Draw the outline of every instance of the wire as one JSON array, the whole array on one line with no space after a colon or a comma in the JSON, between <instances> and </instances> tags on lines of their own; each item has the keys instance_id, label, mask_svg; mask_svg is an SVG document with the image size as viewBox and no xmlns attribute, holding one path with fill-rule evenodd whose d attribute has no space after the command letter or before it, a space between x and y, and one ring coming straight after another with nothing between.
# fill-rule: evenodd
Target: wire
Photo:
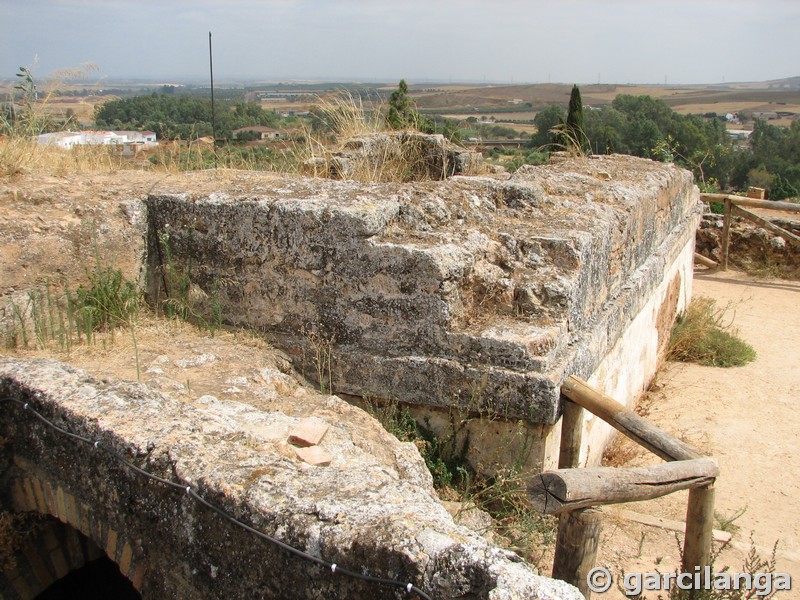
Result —
<instances>
[{"instance_id":1,"label":"wire","mask_svg":"<svg viewBox=\"0 0 800 600\"><path fill-rule=\"evenodd\" d=\"M333 575L338 574L368 582L403 589L406 594L415 594L424 600L433 600L430 596L412 584L393 579L376 577L353 571L307 553L265 533L254 528L239 520L224 510L210 503L189 486L159 477L135 465L111 448L106 446L95 440L75 434L57 425L32 408L28 402L24 402L10 397L2 398L15 403L44 423L61 434L89 445L108 454L128 468L143 476L183 492L201 504L237 526L261 538L295 556L329 569Z\"/></svg>"}]
</instances>

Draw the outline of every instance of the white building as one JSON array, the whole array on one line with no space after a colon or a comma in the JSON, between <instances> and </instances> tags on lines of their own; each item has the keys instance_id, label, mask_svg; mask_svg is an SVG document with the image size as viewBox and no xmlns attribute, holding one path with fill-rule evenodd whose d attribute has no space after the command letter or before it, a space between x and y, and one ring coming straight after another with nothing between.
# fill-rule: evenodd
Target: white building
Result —
<instances>
[{"instance_id":1,"label":"white building","mask_svg":"<svg viewBox=\"0 0 800 600\"><path fill-rule=\"evenodd\" d=\"M52 145L66 149L70 149L77 145L119 145L123 146L130 145L148 146L157 145L156 134L151 131L80 131L76 132L57 132L38 135L38 143L44 145Z\"/></svg>"}]
</instances>

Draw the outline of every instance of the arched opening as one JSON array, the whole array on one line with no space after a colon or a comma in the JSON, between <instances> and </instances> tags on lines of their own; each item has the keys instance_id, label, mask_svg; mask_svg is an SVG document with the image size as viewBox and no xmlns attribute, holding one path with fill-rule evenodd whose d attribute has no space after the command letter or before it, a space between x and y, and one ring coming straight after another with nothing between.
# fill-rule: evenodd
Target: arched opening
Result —
<instances>
[{"instance_id":1,"label":"arched opening","mask_svg":"<svg viewBox=\"0 0 800 600\"><path fill-rule=\"evenodd\" d=\"M141 596L130 581L121 573L117 564L104 556L87 563L82 567L72 571L51 585L36 597L36 600L106 600L112 598L116 600L141 600Z\"/></svg>"},{"instance_id":2,"label":"arched opening","mask_svg":"<svg viewBox=\"0 0 800 600\"><path fill-rule=\"evenodd\" d=\"M129 579L122 574L118 565L92 540L73 527L51 516L33 512L17 513L13 545L13 557L6 557L0 573L0 588L15 592L9 597L24 600L105 600L112 598L119 600L141 600L141 596Z\"/></svg>"}]
</instances>

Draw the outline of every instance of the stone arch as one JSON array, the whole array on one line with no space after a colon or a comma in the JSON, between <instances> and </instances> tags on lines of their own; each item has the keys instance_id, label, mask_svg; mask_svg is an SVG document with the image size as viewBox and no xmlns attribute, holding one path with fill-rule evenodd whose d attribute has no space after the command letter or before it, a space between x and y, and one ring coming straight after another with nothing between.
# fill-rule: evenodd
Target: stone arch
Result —
<instances>
[{"instance_id":1,"label":"stone arch","mask_svg":"<svg viewBox=\"0 0 800 600\"><path fill-rule=\"evenodd\" d=\"M116 563L122 575L128 579L136 590L140 593L146 571L144 562L134 555L133 547L119 532L101 522L93 512L62 487L43 480L35 475L26 474L12 483L12 506L15 513L43 519L35 526L33 534L20 541L12 560L0 566L0 582L7 599L31 600L64 576L88 563L104 556Z\"/></svg>"}]
</instances>

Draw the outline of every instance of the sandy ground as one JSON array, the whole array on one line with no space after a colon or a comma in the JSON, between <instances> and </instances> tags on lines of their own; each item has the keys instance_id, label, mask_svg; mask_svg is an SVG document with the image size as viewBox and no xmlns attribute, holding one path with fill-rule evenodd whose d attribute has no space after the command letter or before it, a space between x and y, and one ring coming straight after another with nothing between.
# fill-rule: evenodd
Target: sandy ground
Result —
<instances>
[{"instance_id":1,"label":"sandy ground","mask_svg":"<svg viewBox=\"0 0 800 600\"><path fill-rule=\"evenodd\" d=\"M718 459L721 472L716 488L717 527L741 512L732 525L733 539L717 558L716 569L729 565L732 571L741 571L747 552L753 544L762 558L768 558L777 541L777 571L789 573L800 590L800 473L794 453L800 445L800 414L794 404L800 396L800 369L796 364L800 355L800 283L776 280L758 281L739 273L695 273L694 295L715 297L719 306L729 305L728 315L741 336L757 350L757 360L746 366L728 369L704 367L691 364L669 363L658 377L657 383L643 403L643 413L651 421ZM652 571L671 572L679 565L679 552L674 531L642 525L620 515L616 508L608 507L597 564L617 572ZM664 519L684 521L687 492L682 492L654 501L628 504L618 508ZM658 459L625 443L616 452L630 464L656 464ZM617 588L594 597L607 599L625 597ZM800 598L800 591L782 593L779 597ZM658 595L648 591L648 599Z\"/></svg>"}]
</instances>

